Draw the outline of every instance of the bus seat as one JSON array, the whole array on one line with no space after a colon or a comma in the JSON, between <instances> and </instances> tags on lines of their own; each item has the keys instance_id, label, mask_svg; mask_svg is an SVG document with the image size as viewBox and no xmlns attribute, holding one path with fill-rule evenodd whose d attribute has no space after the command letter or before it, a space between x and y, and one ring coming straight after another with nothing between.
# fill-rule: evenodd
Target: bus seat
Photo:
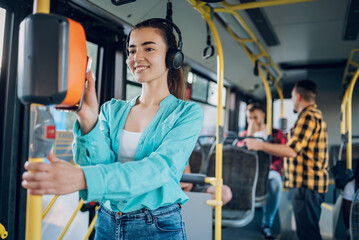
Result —
<instances>
[{"instance_id":1,"label":"bus seat","mask_svg":"<svg viewBox=\"0 0 359 240\"><path fill-rule=\"evenodd\" d=\"M266 204L268 192L268 183L269 185L268 177L271 166L271 155L262 151L258 151L257 153L258 157L258 166L259 164L258 171L258 177L256 189L255 200L255 206L258 207L264 206Z\"/></svg>"},{"instance_id":2,"label":"bus seat","mask_svg":"<svg viewBox=\"0 0 359 240\"><path fill-rule=\"evenodd\" d=\"M351 205L350 218L350 235L352 240L356 240L359 239L359 189L355 194L353 201Z\"/></svg>"},{"instance_id":3,"label":"bus seat","mask_svg":"<svg viewBox=\"0 0 359 240\"><path fill-rule=\"evenodd\" d=\"M341 155L341 159L339 159L339 154L341 146L336 144L337 145L331 145L329 153L329 167L331 168L336 165L338 161L342 160L346 160L346 146L342 147ZM352 159L359 159L359 143L353 143L352 146ZM354 170L354 167L353 168Z\"/></svg>"},{"instance_id":4,"label":"bus seat","mask_svg":"<svg viewBox=\"0 0 359 240\"><path fill-rule=\"evenodd\" d=\"M348 172L346 166L346 148L345 146L337 145L332 145L330 148L329 160L330 172L330 178L335 178L335 182L336 188L341 189L343 190L346 184L353 175L354 170L355 171L357 163L359 159L359 144L353 144L352 147L352 166L353 172ZM334 197L336 197L336 192L334 192ZM339 154L341 150L341 156L340 158Z\"/></svg>"},{"instance_id":5,"label":"bus seat","mask_svg":"<svg viewBox=\"0 0 359 240\"><path fill-rule=\"evenodd\" d=\"M201 149L203 155L203 159L201 168L200 173L205 174L206 174L208 165L209 158L212 152L215 151L216 143L216 136L212 135L203 135L198 138L198 142Z\"/></svg>"},{"instance_id":6,"label":"bus seat","mask_svg":"<svg viewBox=\"0 0 359 240\"><path fill-rule=\"evenodd\" d=\"M226 138L224 140L223 145L232 145L234 141L238 138L238 133L233 131L228 131L227 134Z\"/></svg>"},{"instance_id":7,"label":"bus seat","mask_svg":"<svg viewBox=\"0 0 359 240\"><path fill-rule=\"evenodd\" d=\"M201 149L195 148L191 154L189 160L189 162L192 174L193 173L200 173L204 161L204 157L202 152Z\"/></svg>"},{"instance_id":8,"label":"bus seat","mask_svg":"<svg viewBox=\"0 0 359 240\"><path fill-rule=\"evenodd\" d=\"M233 197L231 201L224 206L222 212L222 222L223 226L242 227L251 222L254 216L255 208L255 192L258 174L258 158L256 153L233 146L223 146L223 184L227 185L231 188ZM207 176L215 176L215 152L212 152L209 159Z\"/></svg>"}]
</instances>

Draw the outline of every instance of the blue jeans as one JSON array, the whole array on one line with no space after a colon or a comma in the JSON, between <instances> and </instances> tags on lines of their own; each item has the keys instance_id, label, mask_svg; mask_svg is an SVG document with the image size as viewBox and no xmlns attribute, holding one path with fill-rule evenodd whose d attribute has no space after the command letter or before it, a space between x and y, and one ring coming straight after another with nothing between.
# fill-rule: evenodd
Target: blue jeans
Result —
<instances>
[{"instance_id":1,"label":"blue jeans","mask_svg":"<svg viewBox=\"0 0 359 240\"><path fill-rule=\"evenodd\" d=\"M128 213L113 212L101 204L97 211L98 216L95 225L95 240L161 240L165 239L180 240L186 240L185 228L182 220L181 207L179 204L174 204L153 210L142 209Z\"/></svg>"},{"instance_id":2,"label":"blue jeans","mask_svg":"<svg viewBox=\"0 0 359 240\"><path fill-rule=\"evenodd\" d=\"M269 178L269 189L268 194L267 201L266 205L263 206L263 210L262 227L270 227L271 229L279 204L281 195L282 181L281 177L279 173L273 170L270 170L268 178Z\"/></svg>"}]
</instances>

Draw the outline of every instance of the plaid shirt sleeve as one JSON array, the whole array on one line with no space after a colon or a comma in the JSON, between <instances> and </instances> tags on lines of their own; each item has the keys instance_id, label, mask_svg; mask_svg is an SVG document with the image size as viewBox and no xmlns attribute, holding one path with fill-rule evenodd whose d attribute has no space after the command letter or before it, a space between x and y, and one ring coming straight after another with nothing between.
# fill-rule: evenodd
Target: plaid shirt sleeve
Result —
<instances>
[{"instance_id":1,"label":"plaid shirt sleeve","mask_svg":"<svg viewBox=\"0 0 359 240\"><path fill-rule=\"evenodd\" d=\"M316 126L316 122L314 118L311 114L304 113L297 121L291 132L291 137L288 142L287 145L296 151L297 154L301 154L300 153L309 143L309 141L311 137L315 131Z\"/></svg>"}]
</instances>

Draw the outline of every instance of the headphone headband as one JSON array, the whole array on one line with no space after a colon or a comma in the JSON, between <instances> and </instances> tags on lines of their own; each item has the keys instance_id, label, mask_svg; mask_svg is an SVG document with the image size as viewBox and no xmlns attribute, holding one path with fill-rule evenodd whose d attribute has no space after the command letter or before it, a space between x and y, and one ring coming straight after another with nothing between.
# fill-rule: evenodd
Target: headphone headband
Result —
<instances>
[{"instance_id":1,"label":"headphone headband","mask_svg":"<svg viewBox=\"0 0 359 240\"><path fill-rule=\"evenodd\" d=\"M170 25L174 28L177 33L178 37L178 44L177 48L178 50L182 50L182 37L181 32L177 25L173 23L173 22L166 19L160 18L153 18L145 20L146 22L149 21L147 22L153 21L157 21L165 23Z\"/></svg>"}]
</instances>

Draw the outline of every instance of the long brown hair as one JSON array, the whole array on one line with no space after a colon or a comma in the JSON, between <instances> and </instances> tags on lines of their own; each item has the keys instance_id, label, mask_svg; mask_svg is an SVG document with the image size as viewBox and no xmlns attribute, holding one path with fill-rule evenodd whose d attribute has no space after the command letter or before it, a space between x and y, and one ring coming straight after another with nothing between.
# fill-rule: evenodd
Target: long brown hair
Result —
<instances>
[{"instance_id":1,"label":"long brown hair","mask_svg":"<svg viewBox=\"0 0 359 240\"><path fill-rule=\"evenodd\" d=\"M126 51L127 51L131 33L133 30L143 28L153 28L158 30L167 46L167 52L169 48L170 49L177 49L177 41L172 29L172 26L164 21L161 21L161 19L149 19L141 22L135 25L132 29L127 38L126 43ZM169 68L167 79L168 88L170 93L179 99L185 100L186 96L186 92L184 79L182 67L178 69L173 69Z\"/></svg>"}]
</instances>

